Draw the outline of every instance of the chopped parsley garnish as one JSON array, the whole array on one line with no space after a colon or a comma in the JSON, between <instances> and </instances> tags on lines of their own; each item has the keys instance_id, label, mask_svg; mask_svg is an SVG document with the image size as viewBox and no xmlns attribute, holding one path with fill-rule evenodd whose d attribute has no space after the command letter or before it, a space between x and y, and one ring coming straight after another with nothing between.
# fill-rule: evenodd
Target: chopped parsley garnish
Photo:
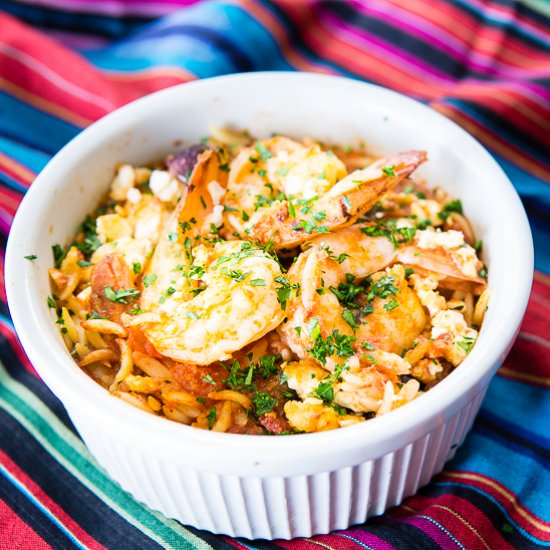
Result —
<instances>
[{"instance_id":1,"label":"chopped parsley garnish","mask_svg":"<svg viewBox=\"0 0 550 550\"><path fill-rule=\"evenodd\" d=\"M254 405L256 414L258 417L272 410L277 404L277 400L270 395L266 392L256 392L253 396L252 401Z\"/></svg>"},{"instance_id":2,"label":"chopped parsley garnish","mask_svg":"<svg viewBox=\"0 0 550 550\"><path fill-rule=\"evenodd\" d=\"M143 311L138 304L136 307L129 311L129 313L133 315L137 315L143 313Z\"/></svg>"},{"instance_id":3,"label":"chopped parsley garnish","mask_svg":"<svg viewBox=\"0 0 550 550\"><path fill-rule=\"evenodd\" d=\"M47 299L47 304L49 308L55 309L57 306L56 307L56 303L54 300L51 296L48 296Z\"/></svg>"},{"instance_id":4,"label":"chopped parsley garnish","mask_svg":"<svg viewBox=\"0 0 550 550\"><path fill-rule=\"evenodd\" d=\"M479 255L481 253L482 247L483 245L482 240L476 240L474 244L475 253Z\"/></svg>"},{"instance_id":5,"label":"chopped parsley garnish","mask_svg":"<svg viewBox=\"0 0 550 550\"><path fill-rule=\"evenodd\" d=\"M246 277L250 275L251 272L244 272L240 270L236 269L221 268L221 272L223 273L237 282L242 282Z\"/></svg>"},{"instance_id":6,"label":"chopped parsley garnish","mask_svg":"<svg viewBox=\"0 0 550 550\"><path fill-rule=\"evenodd\" d=\"M203 196L201 194L200 196L200 200L201 204L203 207L203 209L207 209L207 205Z\"/></svg>"},{"instance_id":7,"label":"chopped parsley garnish","mask_svg":"<svg viewBox=\"0 0 550 550\"><path fill-rule=\"evenodd\" d=\"M266 161L270 158L272 157L271 153L268 151L264 144L260 142L255 142L254 147L256 151L259 155L262 161Z\"/></svg>"},{"instance_id":8,"label":"chopped parsley garnish","mask_svg":"<svg viewBox=\"0 0 550 550\"><path fill-rule=\"evenodd\" d=\"M488 273L487 274L487 270L484 266L479 272L479 276L482 278L487 279Z\"/></svg>"},{"instance_id":9,"label":"chopped parsley garnish","mask_svg":"<svg viewBox=\"0 0 550 550\"><path fill-rule=\"evenodd\" d=\"M213 406L209 411L207 415L208 425L209 429L212 429L216 421L216 410Z\"/></svg>"},{"instance_id":10,"label":"chopped parsley garnish","mask_svg":"<svg viewBox=\"0 0 550 550\"><path fill-rule=\"evenodd\" d=\"M274 280L281 285L276 290L277 294L277 298L283 310L286 309L286 304L290 297L293 290L298 294L300 287L299 283L293 284L291 285L289 281L286 277L281 275L282 276L276 276Z\"/></svg>"},{"instance_id":11,"label":"chopped parsley garnish","mask_svg":"<svg viewBox=\"0 0 550 550\"><path fill-rule=\"evenodd\" d=\"M104 294L107 299L113 302L117 303L126 304L133 303L140 293L139 290L131 288L125 289L119 289L115 291L112 286L104 286Z\"/></svg>"},{"instance_id":12,"label":"chopped parsley garnish","mask_svg":"<svg viewBox=\"0 0 550 550\"><path fill-rule=\"evenodd\" d=\"M383 305L384 309L389 312L390 311L392 311L398 307L399 307L399 304L395 298L391 298L391 299Z\"/></svg>"},{"instance_id":13,"label":"chopped parsley garnish","mask_svg":"<svg viewBox=\"0 0 550 550\"><path fill-rule=\"evenodd\" d=\"M403 189L403 193L406 194L410 194L415 190L415 186L413 184L409 184Z\"/></svg>"},{"instance_id":14,"label":"chopped parsley garnish","mask_svg":"<svg viewBox=\"0 0 550 550\"><path fill-rule=\"evenodd\" d=\"M355 330L359 325L356 323L355 318L351 310L345 308L342 312L342 317L351 328Z\"/></svg>"},{"instance_id":15,"label":"chopped parsley garnish","mask_svg":"<svg viewBox=\"0 0 550 550\"><path fill-rule=\"evenodd\" d=\"M467 353L469 353L472 347L475 342L475 338L473 337L464 336L461 341L455 341L456 346L457 345L461 348Z\"/></svg>"},{"instance_id":16,"label":"chopped parsley garnish","mask_svg":"<svg viewBox=\"0 0 550 550\"><path fill-rule=\"evenodd\" d=\"M267 173L268 172L264 169L259 169L261 170L258 170L257 174L261 177L265 176Z\"/></svg>"},{"instance_id":17,"label":"chopped parsley garnish","mask_svg":"<svg viewBox=\"0 0 550 550\"><path fill-rule=\"evenodd\" d=\"M74 245L86 256L90 255L102 245L101 241L100 241L96 231L96 221L89 216L88 215L80 227L79 231L83 234L83 242L75 242Z\"/></svg>"},{"instance_id":18,"label":"chopped parsley garnish","mask_svg":"<svg viewBox=\"0 0 550 550\"><path fill-rule=\"evenodd\" d=\"M258 278L256 279L252 279L249 283L253 286L265 286L266 284L264 280L265 279Z\"/></svg>"},{"instance_id":19,"label":"chopped parsley garnish","mask_svg":"<svg viewBox=\"0 0 550 550\"><path fill-rule=\"evenodd\" d=\"M261 376L265 379L278 373L279 370L276 364L276 362L280 359L280 355L266 355L261 357L258 368Z\"/></svg>"},{"instance_id":20,"label":"chopped parsley garnish","mask_svg":"<svg viewBox=\"0 0 550 550\"><path fill-rule=\"evenodd\" d=\"M168 232L168 241L171 242L176 242L178 239L178 234L174 232L170 232L169 234Z\"/></svg>"},{"instance_id":21,"label":"chopped parsley garnish","mask_svg":"<svg viewBox=\"0 0 550 550\"><path fill-rule=\"evenodd\" d=\"M367 295L367 300L372 301L375 296L384 299L389 297L389 296L397 294L398 288L393 284L396 280L394 276L388 275L381 278L371 284L369 291Z\"/></svg>"},{"instance_id":22,"label":"chopped parsley garnish","mask_svg":"<svg viewBox=\"0 0 550 550\"><path fill-rule=\"evenodd\" d=\"M283 177L287 175L289 171L289 168L287 167L281 167L277 173L279 176Z\"/></svg>"},{"instance_id":23,"label":"chopped parsley garnish","mask_svg":"<svg viewBox=\"0 0 550 550\"><path fill-rule=\"evenodd\" d=\"M37 260L38 256L33 254L34 255L30 255L24 256L24 259L31 261Z\"/></svg>"},{"instance_id":24,"label":"chopped parsley garnish","mask_svg":"<svg viewBox=\"0 0 550 550\"><path fill-rule=\"evenodd\" d=\"M385 175L394 177L396 176L395 169L395 165L394 165L387 167L383 167L382 170L383 171Z\"/></svg>"},{"instance_id":25,"label":"chopped parsley garnish","mask_svg":"<svg viewBox=\"0 0 550 550\"><path fill-rule=\"evenodd\" d=\"M56 244L52 246L52 250L54 261L54 266L55 268L59 268L69 249L65 250L58 244Z\"/></svg>"},{"instance_id":26,"label":"chopped parsley garnish","mask_svg":"<svg viewBox=\"0 0 550 550\"><path fill-rule=\"evenodd\" d=\"M315 341L320 335L319 319L317 317L313 317L309 319L308 324L308 332L311 338L311 339Z\"/></svg>"},{"instance_id":27,"label":"chopped parsley garnish","mask_svg":"<svg viewBox=\"0 0 550 550\"><path fill-rule=\"evenodd\" d=\"M88 267L93 265L92 262L82 260L78 260L77 263L78 266L82 268Z\"/></svg>"},{"instance_id":28,"label":"chopped parsley garnish","mask_svg":"<svg viewBox=\"0 0 550 550\"><path fill-rule=\"evenodd\" d=\"M298 225L293 228L295 231L304 230L308 235L314 232L319 233L328 233L329 229L325 226L318 226L314 221L310 220L301 220Z\"/></svg>"},{"instance_id":29,"label":"chopped parsley garnish","mask_svg":"<svg viewBox=\"0 0 550 550\"><path fill-rule=\"evenodd\" d=\"M352 356L354 352L352 345L356 339L354 336L340 334L338 330L334 329L331 334L325 338L319 333L315 339L313 347L309 351L314 357L324 364L326 363L326 358L334 355L345 358Z\"/></svg>"},{"instance_id":30,"label":"chopped parsley garnish","mask_svg":"<svg viewBox=\"0 0 550 550\"><path fill-rule=\"evenodd\" d=\"M454 199L444 204L442 211L438 213L438 217L445 222L449 216L453 213L457 213L462 214L463 210L462 204L460 199Z\"/></svg>"},{"instance_id":31,"label":"chopped parsley garnish","mask_svg":"<svg viewBox=\"0 0 550 550\"><path fill-rule=\"evenodd\" d=\"M132 269L134 274L138 274L141 273L142 267L141 263L137 262L133 262L132 265Z\"/></svg>"},{"instance_id":32,"label":"chopped parsley garnish","mask_svg":"<svg viewBox=\"0 0 550 550\"><path fill-rule=\"evenodd\" d=\"M406 227L396 228L396 221L392 219L389 219L385 221L376 223L375 225L369 225L361 228L362 232L369 236L385 236L394 246L397 249L400 244L412 242L416 233L416 228L412 227Z\"/></svg>"},{"instance_id":33,"label":"chopped parsley garnish","mask_svg":"<svg viewBox=\"0 0 550 550\"><path fill-rule=\"evenodd\" d=\"M334 398L334 394L333 381L330 377L326 377L328 378L323 381L313 390L312 395L320 399L326 403L332 402Z\"/></svg>"},{"instance_id":34,"label":"chopped parsley garnish","mask_svg":"<svg viewBox=\"0 0 550 550\"><path fill-rule=\"evenodd\" d=\"M154 283L157 278L157 275L153 273L143 277L143 285L147 288L152 284Z\"/></svg>"},{"instance_id":35,"label":"chopped parsley garnish","mask_svg":"<svg viewBox=\"0 0 550 550\"><path fill-rule=\"evenodd\" d=\"M354 284L355 277L350 274L346 274L346 282L340 282L337 288L330 286L329 289L338 299L341 305L356 307L355 299L358 294L365 291L365 287Z\"/></svg>"},{"instance_id":36,"label":"chopped parsley garnish","mask_svg":"<svg viewBox=\"0 0 550 550\"><path fill-rule=\"evenodd\" d=\"M215 381L210 374L206 374L202 379L203 381L211 385L216 385L216 383Z\"/></svg>"},{"instance_id":37,"label":"chopped parsley garnish","mask_svg":"<svg viewBox=\"0 0 550 550\"><path fill-rule=\"evenodd\" d=\"M158 303L162 305L166 300L168 296L169 296L175 293L176 291L177 290L173 287L168 287L160 297Z\"/></svg>"}]
</instances>

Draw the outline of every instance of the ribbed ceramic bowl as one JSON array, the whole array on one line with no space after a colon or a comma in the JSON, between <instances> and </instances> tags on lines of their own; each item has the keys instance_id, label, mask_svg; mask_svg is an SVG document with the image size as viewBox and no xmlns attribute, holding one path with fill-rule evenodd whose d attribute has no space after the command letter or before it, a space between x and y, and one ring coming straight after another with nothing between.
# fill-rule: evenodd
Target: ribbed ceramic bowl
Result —
<instances>
[{"instance_id":1,"label":"ribbed ceramic bowl","mask_svg":"<svg viewBox=\"0 0 550 550\"><path fill-rule=\"evenodd\" d=\"M62 401L81 436L98 461L121 486L147 505L183 522L213 532L250 538L289 538L330 532L362 521L400 503L440 471L464 439L477 412L489 382L511 346L526 307L533 274L532 242L526 215L512 185L486 150L458 126L425 106L383 88L341 78L299 73L256 73L217 78L181 85L149 96L120 109L85 130L54 157L32 185L16 215L8 245L6 281L10 309L20 341L43 380ZM76 366L63 344L45 300L49 292L47 269L52 266L51 245L69 241L84 216L94 208L108 186L118 161L141 164L164 157L178 140L195 141L207 134L211 125L231 125L249 129L254 136L266 136L275 131L298 137L307 135L330 142L365 141L373 152L380 154L415 148L429 151L429 160L418 173L462 199L466 212L483 242L492 296L479 340L463 364L433 389L403 408L359 425L329 432L282 437L266 437L211 433L149 415L108 394ZM39 258L31 263L23 257L35 253Z\"/></svg>"}]
</instances>

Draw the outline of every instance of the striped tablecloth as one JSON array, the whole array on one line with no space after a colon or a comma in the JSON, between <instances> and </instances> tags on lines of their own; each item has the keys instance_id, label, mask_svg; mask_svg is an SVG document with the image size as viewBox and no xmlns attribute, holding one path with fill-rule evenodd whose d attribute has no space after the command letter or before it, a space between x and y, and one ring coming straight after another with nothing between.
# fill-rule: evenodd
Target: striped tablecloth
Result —
<instances>
[{"instance_id":1,"label":"striped tablecloth","mask_svg":"<svg viewBox=\"0 0 550 550\"><path fill-rule=\"evenodd\" d=\"M58 149L91 122L123 104L149 92L189 80L233 72L256 70L306 70L344 75L381 84L422 100L463 126L490 149L521 194L534 231L537 271L528 310L516 345L492 383L470 436L442 474L402 505L363 525L325 536L269 543L234 540L185 527L139 504L110 480L84 447L62 407L37 376L18 344L0 286L0 548L235 548L370 548L521 549L550 547L550 276L550 162L550 3L545 0L285 0L236 0L199 2L190 0L28 0L1 2L0 25L0 237L4 245L18 203L35 176Z\"/></svg>"}]
</instances>

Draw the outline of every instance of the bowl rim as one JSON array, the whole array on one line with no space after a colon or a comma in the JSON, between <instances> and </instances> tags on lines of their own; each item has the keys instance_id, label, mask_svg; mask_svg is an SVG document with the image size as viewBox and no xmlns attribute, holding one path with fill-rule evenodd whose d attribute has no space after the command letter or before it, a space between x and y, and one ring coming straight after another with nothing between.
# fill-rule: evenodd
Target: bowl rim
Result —
<instances>
[{"instance_id":1,"label":"bowl rim","mask_svg":"<svg viewBox=\"0 0 550 550\"><path fill-rule=\"evenodd\" d=\"M274 453L301 452L301 456L314 456L329 444L344 451L367 443L370 447L394 439L441 414L448 405L456 404L465 393L475 391L485 377L491 376L515 338L529 298L533 275L533 244L528 220L516 190L495 160L482 145L457 124L427 106L408 97L383 87L347 78L313 73L271 71L220 76L181 84L147 95L120 108L100 119L81 132L55 155L39 174L18 208L8 239L6 262L6 287L9 307L16 331L25 350L40 375L69 410L76 400L99 418L125 426L125 437L139 438L146 429L154 439L179 450L188 450L191 443L203 446L216 445L225 451L266 459ZM451 131L474 152L498 182L500 197L514 215L510 221L517 239L513 248L515 263L515 284L511 292L512 310L507 318L499 319L499 327L487 327L485 332L499 330L499 345L487 346L476 345L461 365L437 385L419 398L389 414L343 429L273 438L241 434L216 433L179 424L144 412L111 395L84 373L68 355L60 353L61 342L55 342L42 331L33 312L40 305L33 300L33 262L25 262L21 256L26 232L51 182L51 176L67 158L77 157L80 145L116 128L120 119L139 116L140 111L178 97L180 101L194 90L223 89L224 84L236 81L243 85L259 79L267 83L266 90L289 78L296 85L336 86L351 92L359 91L393 101L406 102L421 115ZM482 332L479 343L490 338ZM489 272L489 280L495 276Z\"/></svg>"}]
</instances>

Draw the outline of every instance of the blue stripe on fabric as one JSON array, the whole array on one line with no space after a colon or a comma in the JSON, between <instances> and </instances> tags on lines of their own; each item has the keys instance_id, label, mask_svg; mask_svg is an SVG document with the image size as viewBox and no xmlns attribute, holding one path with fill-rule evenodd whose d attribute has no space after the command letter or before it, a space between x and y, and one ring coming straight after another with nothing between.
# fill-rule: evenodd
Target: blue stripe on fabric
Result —
<instances>
[{"instance_id":1,"label":"blue stripe on fabric","mask_svg":"<svg viewBox=\"0 0 550 550\"><path fill-rule=\"evenodd\" d=\"M484 402L482 410L487 413L496 415L500 421L513 424L521 428L522 433L527 426L533 438L548 438L550 433L548 429L548 418L550 418L550 401L548 397L548 389L505 378L497 375L490 383ZM535 407L538 415L532 415ZM546 444L550 445L550 439L546 439Z\"/></svg>"},{"instance_id":2,"label":"blue stripe on fabric","mask_svg":"<svg viewBox=\"0 0 550 550\"><path fill-rule=\"evenodd\" d=\"M44 153L44 152L28 147L9 139L4 138L0 136L0 151L36 173L40 172L51 158L51 156Z\"/></svg>"},{"instance_id":3,"label":"blue stripe on fabric","mask_svg":"<svg viewBox=\"0 0 550 550\"><path fill-rule=\"evenodd\" d=\"M548 163L548 158L545 151L539 151L532 147L527 140L531 137L524 134L525 139L520 139L522 133L519 129L514 130L512 126L503 119L501 124L496 125L493 119L496 115L491 114L488 117L489 111L486 111L482 106L478 106L468 101L452 98L444 98L441 103L451 105L479 122L485 127L491 130L496 134L501 136L507 142L513 145L519 149L527 152L533 157L537 159L543 164Z\"/></svg>"},{"instance_id":4,"label":"blue stripe on fabric","mask_svg":"<svg viewBox=\"0 0 550 550\"><path fill-rule=\"evenodd\" d=\"M9 94L0 90L0 134L14 139L33 148L49 153L54 154L80 131L78 127L46 113L21 101Z\"/></svg>"},{"instance_id":5,"label":"blue stripe on fabric","mask_svg":"<svg viewBox=\"0 0 550 550\"><path fill-rule=\"evenodd\" d=\"M29 490L17 479L13 476L0 464L0 475L3 475L14 487L17 490L21 493L45 516L79 548L85 549L86 548L59 520L54 514L39 502Z\"/></svg>"},{"instance_id":6,"label":"blue stripe on fabric","mask_svg":"<svg viewBox=\"0 0 550 550\"><path fill-rule=\"evenodd\" d=\"M24 186L3 172L0 167L0 186L4 186L13 190L23 195L27 191L27 187Z\"/></svg>"},{"instance_id":7,"label":"blue stripe on fabric","mask_svg":"<svg viewBox=\"0 0 550 550\"><path fill-rule=\"evenodd\" d=\"M505 441L495 439L482 432L476 425L464 443L459 449L455 457L446 467L458 471L474 472L495 480L504 486L518 497L526 508L546 522L550 522L550 509L546 496L550 494L550 470L532 457L510 448ZM536 488L532 486L536 479Z\"/></svg>"},{"instance_id":8,"label":"blue stripe on fabric","mask_svg":"<svg viewBox=\"0 0 550 550\"><path fill-rule=\"evenodd\" d=\"M269 32L245 11L233 6L224 6L223 17L220 17L220 5L201 4L193 8L178 12L148 27L127 40L109 46L105 48L84 52L85 57L96 66L109 70L133 70L165 65L182 67L200 77L207 77L234 72L238 69L250 70L271 68L285 70L293 68L282 56L277 43ZM254 43L254 49L249 46Z\"/></svg>"}]
</instances>

